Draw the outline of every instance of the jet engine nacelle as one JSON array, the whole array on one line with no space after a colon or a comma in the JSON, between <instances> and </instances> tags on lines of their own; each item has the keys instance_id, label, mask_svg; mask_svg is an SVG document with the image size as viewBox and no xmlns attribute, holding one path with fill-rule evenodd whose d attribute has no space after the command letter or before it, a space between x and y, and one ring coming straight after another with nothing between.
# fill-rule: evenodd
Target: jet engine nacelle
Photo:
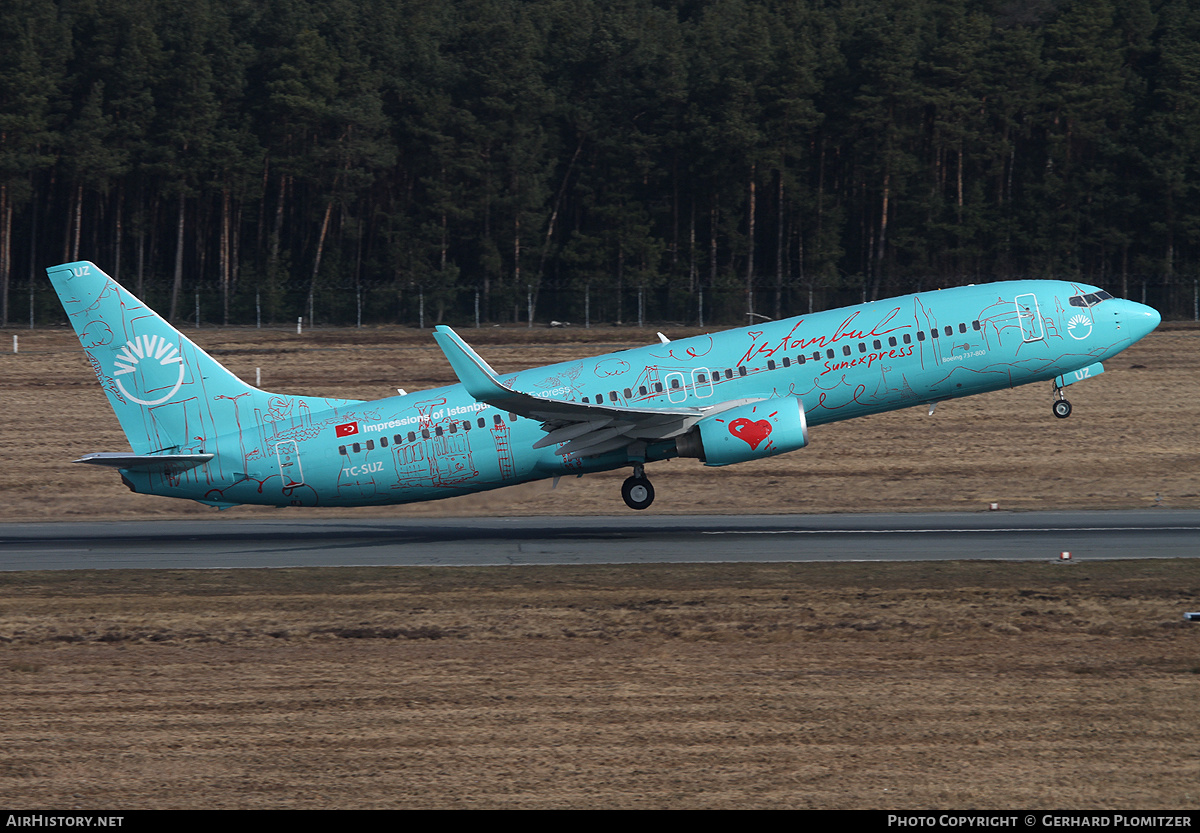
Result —
<instances>
[{"instance_id":1,"label":"jet engine nacelle","mask_svg":"<svg viewBox=\"0 0 1200 833\"><path fill-rule=\"evenodd\" d=\"M679 456L696 457L710 466L721 466L768 457L805 447L808 443L807 423L803 405L799 397L784 397L748 403L701 420L686 434L677 440Z\"/></svg>"}]
</instances>

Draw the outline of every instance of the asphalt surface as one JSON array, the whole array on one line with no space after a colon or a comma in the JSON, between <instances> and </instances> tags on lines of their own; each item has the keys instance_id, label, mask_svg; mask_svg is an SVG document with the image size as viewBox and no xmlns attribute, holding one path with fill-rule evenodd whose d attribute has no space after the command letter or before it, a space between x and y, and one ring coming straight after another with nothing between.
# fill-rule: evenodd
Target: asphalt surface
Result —
<instances>
[{"instance_id":1,"label":"asphalt surface","mask_svg":"<svg viewBox=\"0 0 1200 833\"><path fill-rule=\"evenodd\" d=\"M613 517L566 517L373 520L314 519L311 515L273 522L232 520L29 524L0 524L0 571L55 569L198 569L306 566L429 566L740 562L986 560L1057 560L1065 550L1075 560L1196 557L1200 552L1200 511L1153 510L1114 512L1076 512L751 516L661 516L634 513Z\"/></svg>"}]
</instances>

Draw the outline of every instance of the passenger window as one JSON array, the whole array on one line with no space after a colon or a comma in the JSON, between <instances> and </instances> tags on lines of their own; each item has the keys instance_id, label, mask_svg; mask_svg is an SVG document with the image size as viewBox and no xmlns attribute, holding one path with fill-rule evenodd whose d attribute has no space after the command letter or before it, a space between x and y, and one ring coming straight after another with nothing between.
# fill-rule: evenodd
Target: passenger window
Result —
<instances>
[{"instance_id":1,"label":"passenger window","mask_svg":"<svg viewBox=\"0 0 1200 833\"><path fill-rule=\"evenodd\" d=\"M680 383L679 379L671 379L671 389L680 389Z\"/></svg>"},{"instance_id":2,"label":"passenger window","mask_svg":"<svg viewBox=\"0 0 1200 833\"><path fill-rule=\"evenodd\" d=\"M421 429L421 437L426 440L430 439L430 431L426 428Z\"/></svg>"},{"instance_id":3,"label":"passenger window","mask_svg":"<svg viewBox=\"0 0 1200 833\"><path fill-rule=\"evenodd\" d=\"M463 430L468 432L470 431L472 427L470 422L468 421L464 421L463 424Z\"/></svg>"},{"instance_id":4,"label":"passenger window","mask_svg":"<svg viewBox=\"0 0 1200 833\"><path fill-rule=\"evenodd\" d=\"M347 450L346 446L342 445L343 446L339 446L339 454L343 455L347 455Z\"/></svg>"},{"instance_id":5,"label":"passenger window","mask_svg":"<svg viewBox=\"0 0 1200 833\"><path fill-rule=\"evenodd\" d=\"M846 356L850 356L852 351L849 345L843 345L843 354Z\"/></svg>"},{"instance_id":6,"label":"passenger window","mask_svg":"<svg viewBox=\"0 0 1200 833\"><path fill-rule=\"evenodd\" d=\"M416 437L415 433L410 431L408 434L408 442L410 443L415 442Z\"/></svg>"},{"instance_id":7,"label":"passenger window","mask_svg":"<svg viewBox=\"0 0 1200 833\"><path fill-rule=\"evenodd\" d=\"M443 436L443 429L441 425L435 427L435 434L439 437Z\"/></svg>"},{"instance_id":8,"label":"passenger window","mask_svg":"<svg viewBox=\"0 0 1200 833\"><path fill-rule=\"evenodd\" d=\"M352 446L353 452L356 454L361 452L361 445L358 443L354 443Z\"/></svg>"},{"instance_id":9,"label":"passenger window","mask_svg":"<svg viewBox=\"0 0 1200 833\"><path fill-rule=\"evenodd\" d=\"M509 412L509 421L515 423L517 420L517 414Z\"/></svg>"},{"instance_id":10,"label":"passenger window","mask_svg":"<svg viewBox=\"0 0 1200 833\"><path fill-rule=\"evenodd\" d=\"M747 374L747 368L744 366L739 366L738 372L741 377L745 377Z\"/></svg>"},{"instance_id":11,"label":"passenger window","mask_svg":"<svg viewBox=\"0 0 1200 833\"><path fill-rule=\"evenodd\" d=\"M933 339L937 339L939 336L938 330L935 328L930 331L930 334Z\"/></svg>"},{"instance_id":12,"label":"passenger window","mask_svg":"<svg viewBox=\"0 0 1200 833\"><path fill-rule=\"evenodd\" d=\"M972 322L972 326L974 330L978 331L981 329L981 325L979 320L976 320Z\"/></svg>"},{"instance_id":13,"label":"passenger window","mask_svg":"<svg viewBox=\"0 0 1200 833\"><path fill-rule=\"evenodd\" d=\"M945 330L945 335L948 336L952 336L953 334L953 327L948 325L944 328Z\"/></svg>"},{"instance_id":14,"label":"passenger window","mask_svg":"<svg viewBox=\"0 0 1200 833\"><path fill-rule=\"evenodd\" d=\"M957 326L959 326L959 330L960 334L962 333L966 333L967 329L966 325L965 323L961 323Z\"/></svg>"},{"instance_id":15,"label":"passenger window","mask_svg":"<svg viewBox=\"0 0 1200 833\"><path fill-rule=\"evenodd\" d=\"M393 440L394 444L403 444L403 437L400 433L396 435L394 435Z\"/></svg>"},{"instance_id":16,"label":"passenger window","mask_svg":"<svg viewBox=\"0 0 1200 833\"><path fill-rule=\"evenodd\" d=\"M386 448L388 444L388 439L385 437L381 437L380 442L380 447L382 448Z\"/></svg>"},{"instance_id":17,"label":"passenger window","mask_svg":"<svg viewBox=\"0 0 1200 833\"><path fill-rule=\"evenodd\" d=\"M733 375L733 373L732 369L727 368L725 371L725 375L726 379L732 379Z\"/></svg>"},{"instance_id":18,"label":"passenger window","mask_svg":"<svg viewBox=\"0 0 1200 833\"><path fill-rule=\"evenodd\" d=\"M646 387L644 386L640 386L639 389L639 395L643 396L647 395L648 392Z\"/></svg>"},{"instance_id":19,"label":"passenger window","mask_svg":"<svg viewBox=\"0 0 1200 833\"><path fill-rule=\"evenodd\" d=\"M500 414L494 414L494 424L498 426L503 424L503 420Z\"/></svg>"},{"instance_id":20,"label":"passenger window","mask_svg":"<svg viewBox=\"0 0 1200 833\"><path fill-rule=\"evenodd\" d=\"M450 433L453 434L457 433L458 428L458 424L456 423L451 423L450 426Z\"/></svg>"},{"instance_id":21,"label":"passenger window","mask_svg":"<svg viewBox=\"0 0 1200 833\"><path fill-rule=\"evenodd\" d=\"M485 420L482 416L477 419L477 424L479 428L485 428L486 426ZM412 436L410 432L410 438Z\"/></svg>"},{"instance_id":22,"label":"passenger window","mask_svg":"<svg viewBox=\"0 0 1200 833\"><path fill-rule=\"evenodd\" d=\"M877 351L881 349L881 341L879 340L874 340L873 343L873 349Z\"/></svg>"},{"instance_id":23,"label":"passenger window","mask_svg":"<svg viewBox=\"0 0 1200 833\"><path fill-rule=\"evenodd\" d=\"M812 354L812 361L820 361L821 355L819 351L817 351ZM832 354L830 357L832 358Z\"/></svg>"},{"instance_id":24,"label":"passenger window","mask_svg":"<svg viewBox=\"0 0 1200 833\"><path fill-rule=\"evenodd\" d=\"M859 353L866 353L867 349L866 345L863 341L858 344Z\"/></svg>"},{"instance_id":25,"label":"passenger window","mask_svg":"<svg viewBox=\"0 0 1200 833\"><path fill-rule=\"evenodd\" d=\"M776 364L773 359L772 360L768 360L767 364L768 370L776 370Z\"/></svg>"},{"instance_id":26,"label":"passenger window","mask_svg":"<svg viewBox=\"0 0 1200 833\"><path fill-rule=\"evenodd\" d=\"M626 399L632 398L632 394L631 389L627 388L625 388L623 392Z\"/></svg>"},{"instance_id":27,"label":"passenger window","mask_svg":"<svg viewBox=\"0 0 1200 833\"><path fill-rule=\"evenodd\" d=\"M925 331L917 331L917 340L922 343L925 339ZM907 334L905 337L907 341Z\"/></svg>"},{"instance_id":28,"label":"passenger window","mask_svg":"<svg viewBox=\"0 0 1200 833\"><path fill-rule=\"evenodd\" d=\"M617 402L619 397L615 391L610 391L610 402Z\"/></svg>"},{"instance_id":29,"label":"passenger window","mask_svg":"<svg viewBox=\"0 0 1200 833\"><path fill-rule=\"evenodd\" d=\"M911 344L912 340L910 334L905 333L903 336L903 342L906 344Z\"/></svg>"},{"instance_id":30,"label":"passenger window","mask_svg":"<svg viewBox=\"0 0 1200 833\"><path fill-rule=\"evenodd\" d=\"M785 356L782 360L783 368L790 368L791 361L789 357Z\"/></svg>"},{"instance_id":31,"label":"passenger window","mask_svg":"<svg viewBox=\"0 0 1200 833\"><path fill-rule=\"evenodd\" d=\"M806 357L804 354L800 354L797 359L797 363L801 365L805 363L806 361Z\"/></svg>"},{"instance_id":32,"label":"passenger window","mask_svg":"<svg viewBox=\"0 0 1200 833\"><path fill-rule=\"evenodd\" d=\"M894 348L897 346L897 339L894 337L889 337L888 341L889 347Z\"/></svg>"},{"instance_id":33,"label":"passenger window","mask_svg":"<svg viewBox=\"0 0 1200 833\"><path fill-rule=\"evenodd\" d=\"M586 404L590 404L590 399L586 396L582 398L582 402Z\"/></svg>"},{"instance_id":34,"label":"passenger window","mask_svg":"<svg viewBox=\"0 0 1200 833\"><path fill-rule=\"evenodd\" d=\"M660 394L663 390L663 386L661 382L656 382L654 386L656 392Z\"/></svg>"},{"instance_id":35,"label":"passenger window","mask_svg":"<svg viewBox=\"0 0 1200 833\"><path fill-rule=\"evenodd\" d=\"M366 444L367 450L370 451L374 450L375 445L373 440L368 440Z\"/></svg>"}]
</instances>

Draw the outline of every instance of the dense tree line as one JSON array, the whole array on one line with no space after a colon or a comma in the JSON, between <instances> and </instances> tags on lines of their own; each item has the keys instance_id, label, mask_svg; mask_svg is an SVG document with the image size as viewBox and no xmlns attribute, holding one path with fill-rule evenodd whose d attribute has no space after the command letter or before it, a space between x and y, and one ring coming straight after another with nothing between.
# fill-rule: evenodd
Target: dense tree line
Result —
<instances>
[{"instance_id":1,"label":"dense tree line","mask_svg":"<svg viewBox=\"0 0 1200 833\"><path fill-rule=\"evenodd\" d=\"M679 320L796 314L830 302L1019 276L1081 279L1133 297L1147 289L1190 316L1192 288L1200 271L1200 4L1195 0L3 0L0 20L0 324L23 318L22 290L36 303L46 264L92 259L174 319L186 320L202 294L206 321L253 322L257 303L273 319L352 320L360 303L369 321L453 320L507 321L549 317L632 322L638 315Z\"/></svg>"}]
</instances>

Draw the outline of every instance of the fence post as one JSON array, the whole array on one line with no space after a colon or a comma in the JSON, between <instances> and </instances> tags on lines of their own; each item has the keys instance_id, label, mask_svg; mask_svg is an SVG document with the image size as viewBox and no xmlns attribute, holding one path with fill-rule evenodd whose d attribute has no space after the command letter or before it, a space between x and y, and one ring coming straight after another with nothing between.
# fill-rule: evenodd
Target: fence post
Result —
<instances>
[{"instance_id":1,"label":"fence post","mask_svg":"<svg viewBox=\"0 0 1200 833\"><path fill-rule=\"evenodd\" d=\"M474 323L475 329L480 329L479 299L479 290L476 288L474 295Z\"/></svg>"},{"instance_id":2,"label":"fence post","mask_svg":"<svg viewBox=\"0 0 1200 833\"><path fill-rule=\"evenodd\" d=\"M198 289L195 292L195 327L197 330L200 326L200 293Z\"/></svg>"}]
</instances>

